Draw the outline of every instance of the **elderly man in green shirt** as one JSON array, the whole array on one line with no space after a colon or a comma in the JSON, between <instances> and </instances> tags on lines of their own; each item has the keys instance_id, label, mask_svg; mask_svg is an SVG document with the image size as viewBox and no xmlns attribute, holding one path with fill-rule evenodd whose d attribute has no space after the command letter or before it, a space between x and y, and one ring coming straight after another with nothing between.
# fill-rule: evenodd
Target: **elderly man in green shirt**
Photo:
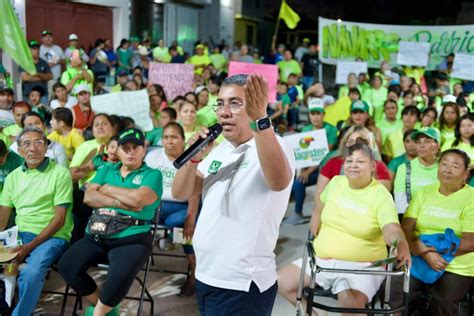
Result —
<instances>
[{"instance_id":1,"label":"elderly man in green shirt","mask_svg":"<svg viewBox=\"0 0 474 316\"><path fill-rule=\"evenodd\" d=\"M18 279L19 293L19 301L13 312L15 316L31 315L40 296L48 268L65 252L69 245L73 224L70 207L72 203L72 181L68 169L55 163L45 156L48 147L47 139L43 131L35 127L26 127L19 135L17 140L20 154L25 160L24 164L10 173L7 177L4 185L1 204L0 229L4 230L13 207L16 209L16 215L15 222L18 227L22 244L11 251L18 252L16 259L20 263L25 261L26 265L20 270Z\"/></svg>"}]
</instances>

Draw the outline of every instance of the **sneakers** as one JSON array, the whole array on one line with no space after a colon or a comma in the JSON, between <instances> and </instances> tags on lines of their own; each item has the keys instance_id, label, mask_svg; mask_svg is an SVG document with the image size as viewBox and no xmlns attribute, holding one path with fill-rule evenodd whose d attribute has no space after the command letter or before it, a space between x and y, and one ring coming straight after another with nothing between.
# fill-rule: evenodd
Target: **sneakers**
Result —
<instances>
[{"instance_id":1,"label":"sneakers","mask_svg":"<svg viewBox=\"0 0 474 316\"><path fill-rule=\"evenodd\" d=\"M107 316L120 316L120 305L117 305L110 311L105 315ZM94 312L94 306L90 305L92 306L87 307L85 312L84 315L85 316L93 316Z\"/></svg>"},{"instance_id":2,"label":"sneakers","mask_svg":"<svg viewBox=\"0 0 474 316\"><path fill-rule=\"evenodd\" d=\"M283 220L282 224L285 225L289 226L293 226L303 224L307 221L306 220L304 216L298 213L295 213Z\"/></svg>"}]
</instances>

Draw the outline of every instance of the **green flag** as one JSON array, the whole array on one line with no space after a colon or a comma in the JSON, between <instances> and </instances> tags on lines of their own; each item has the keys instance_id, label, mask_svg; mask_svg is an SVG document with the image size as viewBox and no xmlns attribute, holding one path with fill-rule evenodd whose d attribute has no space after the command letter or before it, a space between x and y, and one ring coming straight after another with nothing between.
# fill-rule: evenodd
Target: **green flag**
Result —
<instances>
[{"instance_id":1,"label":"green flag","mask_svg":"<svg viewBox=\"0 0 474 316\"><path fill-rule=\"evenodd\" d=\"M0 48L10 56L13 60L30 74L36 74L36 68L24 34L19 24L19 22L11 5L9 0L0 0Z\"/></svg>"}]
</instances>

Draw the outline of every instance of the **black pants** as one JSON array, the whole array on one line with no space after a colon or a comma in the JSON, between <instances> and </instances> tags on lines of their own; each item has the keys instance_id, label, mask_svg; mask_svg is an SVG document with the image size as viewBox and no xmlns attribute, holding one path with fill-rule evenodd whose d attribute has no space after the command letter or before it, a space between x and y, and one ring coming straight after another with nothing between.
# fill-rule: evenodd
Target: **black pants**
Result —
<instances>
[{"instance_id":1,"label":"black pants","mask_svg":"<svg viewBox=\"0 0 474 316\"><path fill-rule=\"evenodd\" d=\"M94 280L87 272L90 267L102 263L108 263L109 267L106 280L101 290L100 297L100 301L106 305L113 307L119 304L121 300L125 297L132 284L135 277L146 262L152 251L152 235L149 233L144 233L121 238L111 239L102 239L95 241L92 237L88 236L78 241L64 254L59 263L59 271L64 279L79 295L84 296L90 295L96 290L97 286Z\"/></svg>"},{"instance_id":2,"label":"black pants","mask_svg":"<svg viewBox=\"0 0 474 316\"><path fill-rule=\"evenodd\" d=\"M415 301L421 297L424 292L430 295L429 311L431 316L453 316L459 314L458 304L468 291L473 283L474 278L460 275L448 272L445 272L442 277L432 284L426 284L414 278L410 278L409 306L414 306ZM402 303L402 298L403 278L396 277L398 278L392 278L391 293L391 307L399 307Z\"/></svg>"}]
</instances>

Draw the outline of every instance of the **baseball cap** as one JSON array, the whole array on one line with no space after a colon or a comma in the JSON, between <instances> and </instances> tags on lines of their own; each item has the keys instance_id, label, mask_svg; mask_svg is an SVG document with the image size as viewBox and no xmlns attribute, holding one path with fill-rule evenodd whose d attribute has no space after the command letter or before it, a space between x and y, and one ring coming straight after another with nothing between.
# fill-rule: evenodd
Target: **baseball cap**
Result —
<instances>
[{"instance_id":1,"label":"baseball cap","mask_svg":"<svg viewBox=\"0 0 474 316\"><path fill-rule=\"evenodd\" d=\"M146 47L141 45L139 46L138 47L138 54L142 56L147 56L149 52L148 51Z\"/></svg>"},{"instance_id":2,"label":"baseball cap","mask_svg":"<svg viewBox=\"0 0 474 316\"><path fill-rule=\"evenodd\" d=\"M73 41L76 40L76 41L78 40L78 36L75 34L73 33L69 35L69 41Z\"/></svg>"},{"instance_id":3,"label":"baseball cap","mask_svg":"<svg viewBox=\"0 0 474 316\"><path fill-rule=\"evenodd\" d=\"M204 86L199 86L195 89L194 93L197 95L201 92L206 89L207 91L207 87L203 85Z\"/></svg>"},{"instance_id":4,"label":"baseball cap","mask_svg":"<svg viewBox=\"0 0 474 316\"><path fill-rule=\"evenodd\" d=\"M14 95L14 90L11 88L5 85L0 85L0 93L6 92L12 94L10 95Z\"/></svg>"},{"instance_id":5,"label":"baseball cap","mask_svg":"<svg viewBox=\"0 0 474 316\"><path fill-rule=\"evenodd\" d=\"M140 146L144 146L145 142L145 138L143 132L140 130L136 128L129 128L122 132L119 136L118 144L121 145L128 143L133 143Z\"/></svg>"},{"instance_id":6,"label":"baseball cap","mask_svg":"<svg viewBox=\"0 0 474 316\"><path fill-rule=\"evenodd\" d=\"M43 30L41 34L42 37L47 35L51 35L52 36L53 35L51 31L47 30Z\"/></svg>"},{"instance_id":7,"label":"baseball cap","mask_svg":"<svg viewBox=\"0 0 474 316\"><path fill-rule=\"evenodd\" d=\"M444 104L450 102L456 103L456 97L454 95L448 94L450 95L445 95L442 99L442 104Z\"/></svg>"},{"instance_id":8,"label":"baseball cap","mask_svg":"<svg viewBox=\"0 0 474 316\"><path fill-rule=\"evenodd\" d=\"M324 101L320 98L310 98L308 104L308 109L310 112L317 111L323 113L324 113Z\"/></svg>"},{"instance_id":9,"label":"baseball cap","mask_svg":"<svg viewBox=\"0 0 474 316\"><path fill-rule=\"evenodd\" d=\"M82 92L86 91L86 92L90 93L90 86L87 84L80 84L74 87L74 92L76 95L81 93Z\"/></svg>"},{"instance_id":10,"label":"baseball cap","mask_svg":"<svg viewBox=\"0 0 474 316\"><path fill-rule=\"evenodd\" d=\"M195 48L198 49L204 49L205 48L203 44L198 44L198 46L197 44Z\"/></svg>"},{"instance_id":11,"label":"baseball cap","mask_svg":"<svg viewBox=\"0 0 474 316\"><path fill-rule=\"evenodd\" d=\"M117 75L117 76L121 77L123 76L127 76L130 74L125 70L120 70Z\"/></svg>"},{"instance_id":12,"label":"baseball cap","mask_svg":"<svg viewBox=\"0 0 474 316\"><path fill-rule=\"evenodd\" d=\"M309 38L303 38L303 42L309 43L310 42Z\"/></svg>"},{"instance_id":13,"label":"baseball cap","mask_svg":"<svg viewBox=\"0 0 474 316\"><path fill-rule=\"evenodd\" d=\"M132 42L139 42L139 38L135 36L131 36L133 37L130 37L129 41Z\"/></svg>"},{"instance_id":14,"label":"baseball cap","mask_svg":"<svg viewBox=\"0 0 474 316\"><path fill-rule=\"evenodd\" d=\"M40 46L38 41L34 40L32 40L28 42L29 47L32 48L39 48L39 46Z\"/></svg>"},{"instance_id":15,"label":"baseball cap","mask_svg":"<svg viewBox=\"0 0 474 316\"><path fill-rule=\"evenodd\" d=\"M439 144L440 142L440 136L437 130L431 127L424 127L412 133L411 136L412 139L415 140L421 135L423 135L433 139Z\"/></svg>"},{"instance_id":16,"label":"baseball cap","mask_svg":"<svg viewBox=\"0 0 474 316\"><path fill-rule=\"evenodd\" d=\"M357 101L353 101L350 108L350 112L357 111L369 112L369 106L366 101L356 100Z\"/></svg>"}]
</instances>

